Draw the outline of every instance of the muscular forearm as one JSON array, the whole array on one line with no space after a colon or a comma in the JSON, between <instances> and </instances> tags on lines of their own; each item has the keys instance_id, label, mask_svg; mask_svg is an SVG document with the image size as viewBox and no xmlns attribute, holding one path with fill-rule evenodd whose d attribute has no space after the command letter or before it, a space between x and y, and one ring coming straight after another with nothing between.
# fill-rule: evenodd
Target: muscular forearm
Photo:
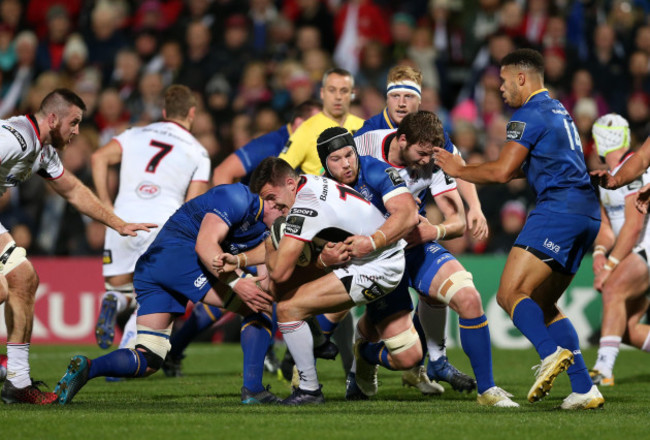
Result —
<instances>
[{"instance_id":1,"label":"muscular forearm","mask_svg":"<svg viewBox=\"0 0 650 440\"><path fill-rule=\"evenodd\" d=\"M519 169L518 169L511 173L506 170L496 162L488 162L480 164L470 164L460 168L457 177L467 182L478 184L501 183L506 183L519 176Z\"/></svg>"},{"instance_id":2,"label":"muscular forearm","mask_svg":"<svg viewBox=\"0 0 650 440\"><path fill-rule=\"evenodd\" d=\"M68 193L63 195L77 210L95 220L113 229L118 229L127 223L116 215L92 193L89 188L80 183Z\"/></svg>"},{"instance_id":3,"label":"muscular forearm","mask_svg":"<svg viewBox=\"0 0 650 440\"><path fill-rule=\"evenodd\" d=\"M620 187L630 183L644 172L650 165L650 151L646 152L641 150L639 152L628 159L624 164L616 173L614 177L616 181L616 187ZM644 145L648 144L648 140ZM650 146L649 144L648 150L650 150Z\"/></svg>"},{"instance_id":4,"label":"muscular forearm","mask_svg":"<svg viewBox=\"0 0 650 440\"><path fill-rule=\"evenodd\" d=\"M481 204L477 192L475 184L461 179L456 181L458 189L462 198L467 204L470 210L474 210L481 211Z\"/></svg>"}]
</instances>

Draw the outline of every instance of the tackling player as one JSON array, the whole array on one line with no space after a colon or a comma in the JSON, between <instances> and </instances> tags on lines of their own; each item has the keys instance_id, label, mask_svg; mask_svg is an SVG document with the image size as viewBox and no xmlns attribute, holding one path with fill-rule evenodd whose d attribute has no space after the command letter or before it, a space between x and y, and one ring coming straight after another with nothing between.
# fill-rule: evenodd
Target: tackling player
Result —
<instances>
[{"instance_id":1,"label":"tackling player","mask_svg":"<svg viewBox=\"0 0 650 440\"><path fill-rule=\"evenodd\" d=\"M639 323L650 303L645 294L650 286L648 259L650 232L644 215L635 208L635 197L641 187L650 182L650 173L647 171L634 181L616 190L600 190L602 222L593 253L594 287L602 293L603 313L601 335L597 361L590 374L595 385L614 386L613 370L621 341L650 353L650 325ZM619 115L611 113L601 117L594 123L592 131L599 155L614 176L635 155L629 150L630 142L629 124L626 119Z\"/></svg>"},{"instance_id":2,"label":"tackling player","mask_svg":"<svg viewBox=\"0 0 650 440\"><path fill-rule=\"evenodd\" d=\"M536 208L532 211L508 256L497 295L497 302L511 317L515 326L531 341L542 361L537 371L535 381L528 394L528 401L536 402L548 394L557 375L567 369L573 392L562 402L561 409L586 409L602 407L604 400L597 387L593 385L579 347L578 336L572 324L556 305L557 301L572 280L584 255L592 245L600 226L599 204L588 174L577 129L568 112L543 86L544 60L539 52L529 49L519 49L505 56L501 64L501 91L507 105L517 109L507 127L507 141L496 160L480 164L466 165L451 153L435 147L435 163L449 175L479 184L502 183L525 176L536 194Z\"/></svg>"}]
</instances>

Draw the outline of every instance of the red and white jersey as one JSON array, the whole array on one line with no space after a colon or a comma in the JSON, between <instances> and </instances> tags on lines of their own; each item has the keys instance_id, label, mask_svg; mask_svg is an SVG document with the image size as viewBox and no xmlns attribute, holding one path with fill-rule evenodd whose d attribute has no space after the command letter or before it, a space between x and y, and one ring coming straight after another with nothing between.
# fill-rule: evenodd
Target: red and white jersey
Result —
<instances>
[{"instance_id":1,"label":"red and white jersey","mask_svg":"<svg viewBox=\"0 0 650 440\"><path fill-rule=\"evenodd\" d=\"M322 176L308 175L301 175L295 201L287 217L285 235L307 242L313 242L317 246L321 246L327 242L340 242L352 235L372 235L386 220L380 211L353 188ZM362 264L366 262L391 255L404 248L406 243L403 239L393 244L373 252L362 258L353 258L349 263L356 264Z\"/></svg>"},{"instance_id":2,"label":"red and white jersey","mask_svg":"<svg viewBox=\"0 0 650 440\"><path fill-rule=\"evenodd\" d=\"M191 133L177 123L166 121L149 124L148 126L131 128L114 138L120 145L122 149L119 190L114 206L116 214L127 221L147 221L162 224L184 203L188 187L192 181L208 181L211 167L207 151L194 137Z\"/></svg>"},{"instance_id":3,"label":"red and white jersey","mask_svg":"<svg viewBox=\"0 0 650 440\"><path fill-rule=\"evenodd\" d=\"M629 184L614 190L608 190L603 188L599 188L600 194L600 199L609 219L615 235L618 236L625 221L625 204L626 198L637 194L641 187L650 183L650 173L647 169L643 174ZM648 217L645 215L644 225L641 231L637 244L644 243L650 244L650 231L648 227ZM615 175L621 167L634 154L632 153L625 156L621 162L612 170L611 174Z\"/></svg>"},{"instance_id":4,"label":"red and white jersey","mask_svg":"<svg viewBox=\"0 0 650 440\"><path fill-rule=\"evenodd\" d=\"M27 180L32 174L36 173L47 179L57 179L63 174L64 169L60 159L54 147L50 145L42 145L38 126L33 115L13 117L7 120L0 120L0 195L4 194L7 188L15 186L19 183Z\"/></svg>"},{"instance_id":5,"label":"red and white jersey","mask_svg":"<svg viewBox=\"0 0 650 440\"><path fill-rule=\"evenodd\" d=\"M388 161L388 154L390 142L395 137L396 129L371 130L359 136L354 138L359 155L368 155L374 157L387 163L398 170L400 175L404 180L412 195L423 199L421 193L428 188L434 197L445 192L456 189L456 180L448 176L438 167L434 165L432 159L425 168L409 168L403 167L393 164ZM457 151L454 146L454 152L457 153Z\"/></svg>"}]
</instances>

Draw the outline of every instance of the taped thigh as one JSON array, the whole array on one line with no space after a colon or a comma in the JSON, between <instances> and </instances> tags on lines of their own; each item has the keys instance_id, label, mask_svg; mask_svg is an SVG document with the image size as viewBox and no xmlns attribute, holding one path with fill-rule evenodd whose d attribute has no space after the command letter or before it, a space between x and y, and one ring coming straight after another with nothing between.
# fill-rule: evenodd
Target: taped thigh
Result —
<instances>
[{"instance_id":1,"label":"taped thigh","mask_svg":"<svg viewBox=\"0 0 650 440\"><path fill-rule=\"evenodd\" d=\"M26 255L26 251L24 248L16 246L15 241L10 241L4 248L0 254L0 273L4 275L8 274L19 265L23 262L27 260Z\"/></svg>"},{"instance_id":2,"label":"taped thigh","mask_svg":"<svg viewBox=\"0 0 650 440\"><path fill-rule=\"evenodd\" d=\"M145 326L137 325L136 347L141 346L161 359L162 362L171 348L171 344L169 340L171 333L171 326L163 330L155 330Z\"/></svg>"},{"instance_id":3,"label":"taped thigh","mask_svg":"<svg viewBox=\"0 0 650 440\"><path fill-rule=\"evenodd\" d=\"M106 291L113 291L118 292L122 294L128 298L133 299L135 298L135 293L133 283L128 283L117 286L113 285L110 283L105 281L105 287Z\"/></svg>"},{"instance_id":4,"label":"taped thigh","mask_svg":"<svg viewBox=\"0 0 650 440\"><path fill-rule=\"evenodd\" d=\"M474 288L473 278L472 274L465 270L461 270L454 273L446 280L441 285L437 293L436 298L442 302L448 305L451 301L454 295L461 289L466 287L470 287Z\"/></svg>"},{"instance_id":5,"label":"taped thigh","mask_svg":"<svg viewBox=\"0 0 650 440\"><path fill-rule=\"evenodd\" d=\"M405 351L409 349L415 345L420 343L419 336L414 326L412 324L411 327L405 331L395 336L383 340L386 347L391 354L392 355L396 355Z\"/></svg>"}]
</instances>

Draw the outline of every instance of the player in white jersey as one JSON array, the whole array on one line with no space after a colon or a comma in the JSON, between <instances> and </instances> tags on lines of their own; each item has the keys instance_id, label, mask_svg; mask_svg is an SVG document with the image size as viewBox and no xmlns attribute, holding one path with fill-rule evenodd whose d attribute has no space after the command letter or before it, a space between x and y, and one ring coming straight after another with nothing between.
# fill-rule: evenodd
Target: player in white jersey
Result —
<instances>
[{"instance_id":1,"label":"player in white jersey","mask_svg":"<svg viewBox=\"0 0 650 440\"><path fill-rule=\"evenodd\" d=\"M279 158L267 158L257 168L251 180L251 190L259 193L262 199L290 209L285 231L276 251L268 244L266 258L270 278L274 282L277 304L278 326L293 357L300 376L300 384L283 403L289 405L324 402L316 371L312 337L309 327L304 320L319 313L341 311L359 304L365 304L384 297L400 286L407 288L401 281L404 273L404 241L400 238L412 229L416 222L392 222L391 227L380 211L353 189L324 177L308 175L298 177L289 164ZM416 363L422 356L417 334L409 322L407 328L387 327L380 329L379 336L385 343L394 361L407 367ZM315 279L312 270L309 282L296 266L306 242L328 247L338 247L341 251L337 260L324 259L324 252L318 256L316 267L322 269L336 267L330 272ZM353 256L348 253L346 243L353 243L361 240L372 243L372 252L362 256Z\"/></svg>"},{"instance_id":2,"label":"player in white jersey","mask_svg":"<svg viewBox=\"0 0 650 440\"><path fill-rule=\"evenodd\" d=\"M157 225L150 223L127 223L116 215L71 173L65 171L56 150L62 150L78 132L85 108L85 103L69 89L56 89L44 98L36 114L15 117L0 122L0 196L9 187L14 186L26 180L35 173L46 179L52 188L82 213L125 235L136 236L136 230L148 231ZM39 280L34 268L26 257L25 249L17 247L10 233L0 224L0 302L4 302L7 328L8 375L1 392L1 398L6 403L50 404L56 401L57 394L40 391L31 378L28 358L33 319L35 295Z\"/></svg>"},{"instance_id":3,"label":"player in white jersey","mask_svg":"<svg viewBox=\"0 0 650 440\"><path fill-rule=\"evenodd\" d=\"M462 235L465 229L464 209L454 181L434 165L432 158L433 148L443 144L442 124L436 115L427 111L419 111L407 115L401 122L397 130L374 130L355 138L359 155L369 155L384 161L397 169L413 196L423 201L429 190L444 217L443 222L433 226L423 217L415 231L407 237L410 246L407 252L407 271L410 284L424 299L418 303L418 312L428 343L431 347L431 336L437 328L430 309L440 303L447 305L458 313L462 347L469 358L475 375L479 403L483 405L514 407L518 405L509 399L510 395L495 385L492 372L491 344L487 319L484 313L480 295L473 283L472 275L437 241ZM427 373L431 380L446 375L450 364L445 365L446 356L437 360L431 359Z\"/></svg>"},{"instance_id":4,"label":"player in white jersey","mask_svg":"<svg viewBox=\"0 0 650 440\"><path fill-rule=\"evenodd\" d=\"M164 98L163 121L129 129L113 139L93 154L92 159L93 180L99 199L109 206L113 203L109 194L107 178L109 166L120 164L119 188L114 205L115 214L132 221L145 218L150 219L161 225L186 201L204 193L208 189L211 164L206 150L190 132L196 110L196 99L190 89L181 85L172 85L165 91ZM131 306L134 310L133 274L137 260L156 237L157 232L129 239L110 230L106 232L103 260L103 274L107 291L103 297L96 327L97 344L103 348L109 348L113 341L116 316ZM125 327L120 349L135 341L135 314Z\"/></svg>"},{"instance_id":5,"label":"player in white jersey","mask_svg":"<svg viewBox=\"0 0 650 440\"><path fill-rule=\"evenodd\" d=\"M602 293L603 313L601 335L597 361L590 374L595 385L614 386L613 370L621 341L650 353L650 325L639 323L650 303L645 294L650 286L650 276L648 260L650 253L650 230L647 217L635 209L635 199L640 188L650 182L650 171L646 172L627 185L614 190L600 189L602 222L593 254L594 287ZM594 124L592 131L599 155L614 176L634 153L629 151L630 141L629 124L622 116L612 113L600 117Z\"/></svg>"}]
</instances>

